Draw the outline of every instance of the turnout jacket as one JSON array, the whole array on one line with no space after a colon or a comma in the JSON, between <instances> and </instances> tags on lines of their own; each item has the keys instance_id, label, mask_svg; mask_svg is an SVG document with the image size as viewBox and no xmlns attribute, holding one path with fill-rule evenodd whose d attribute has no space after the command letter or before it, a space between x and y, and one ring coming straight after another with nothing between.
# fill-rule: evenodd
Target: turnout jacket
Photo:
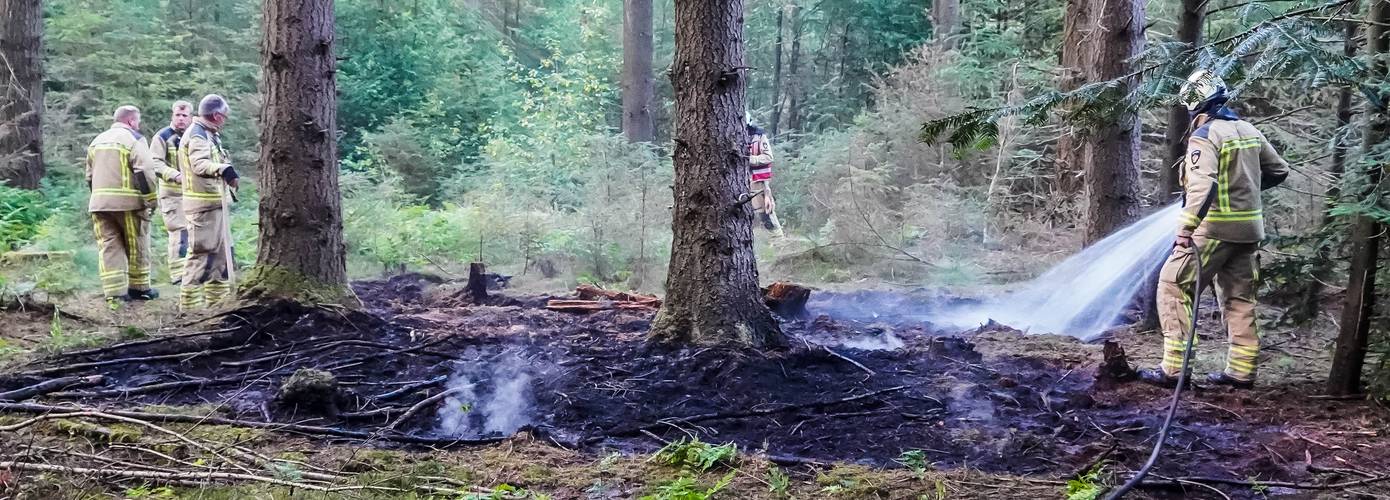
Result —
<instances>
[{"instance_id":1,"label":"turnout jacket","mask_svg":"<svg viewBox=\"0 0 1390 500\"><path fill-rule=\"evenodd\" d=\"M180 172L178 157L178 148L182 138L183 130L175 130L171 127L165 127L151 137L149 149L154 163L157 169L157 176L159 180L158 198L160 205L179 204L182 194L182 183L174 181L175 173Z\"/></svg>"},{"instance_id":2,"label":"turnout jacket","mask_svg":"<svg viewBox=\"0 0 1390 500\"><path fill-rule=\"evenodd\" d=\"M231 166L228 153L222 148L219 131L201 118L196 118L180 140L179 149L179 163L183 178L183 189L182 206L186 214L195 214L222 208L222 199L224 188L224 177Z\"/></svg>"},{"instance_id":3,"label":"turnout jacket","mask_svg":"<svg viewBox=\"0 0 1390 500\"><path fill-rule=\"evenodd\" d=\"M87 150L85 176L91 190L89 201L89 212L131 211L153 208L155 203L156 168L142 136L139 132L120 123L116 123L92 140Z\"/></svg>"},{"instance_id":4,"label":"turnout jacket","mask_svg":"<svg viewBox=\"0 0 1390 500\"><path fill-rule=\"evenodd\" d=\"M1190 136L1188 151L1181 177L1184 190L1184 207L1181 216L1181 226L1195 235L1233 243L1253 243L1262 241L1265 236L1260 191L1279 185L1288 175L1288 166L1263 134L1228 108L1223 107L1198 116L1194 126L1205 117L1205 123L1200 123ZM1209 209L1203 216L1199 211L1208 198L1212 198Z\"/></svg>"},{"instance_id":5,"label":"turnout jacket","mask_svg":"<svg viewBox=\"0 0 1390 500\"><path fill-rule=\"evenodd\" d=\"M759 128L749 136L749 157L751 181L755 182L771 180L774 160L769 139Z\"/></svg>"}]
</instances>

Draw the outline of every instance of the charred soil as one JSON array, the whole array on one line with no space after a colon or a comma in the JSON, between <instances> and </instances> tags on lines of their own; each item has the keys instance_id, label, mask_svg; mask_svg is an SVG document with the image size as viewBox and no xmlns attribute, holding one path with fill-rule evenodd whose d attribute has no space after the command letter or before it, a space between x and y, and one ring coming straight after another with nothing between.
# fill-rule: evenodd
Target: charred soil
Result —
<instances>
[{"instance_id":1,"label":"charred soil","mask_svg":"<svg viewBox=\"0 0 1390 500\"><path fill-rule=\"evenodd\" d=\"M546 296L494 297L476 305L462 287L419 274L355 284L369 312L275 304L225 312L210 322L174 335L51 356L0 375L0 393L63 377L102 375L101 384L46 393L31 404L3 403L7 410L34 413L62 404L135 411L155 405L215 405L215 416L230 421L296 425L279 430L386 447L462 446L499 440L524 429L555 446L586 451L650 452L671 441L691 437L714 443L732 442L781 464L808 465L842 462L898 467L905 452L917 451L931 466L1060 479L1074 478L1102 461L1134 468L1146 457L1169 394L1165 389L1096 380L1102 349L1067 337L1033 336L994 323L968 332L942 331L927 323L896 316L823 315L783 322L793 347L779 353L710 346L674 346L647 342L650 312L623 310L578 314L545 310ZM1299 492L1280 483L1325 485L1380 476L1390 461L1390 419L1370 402L1315 399L1316 386L1276 384L1251 391L1197 390L1188 397L1154 478L1197 477L1252 484L1215 485L1234 497ZM309 396L284 397L286 382L293 377L311 382ZM1388 491L1382 481L1356 485L1363 491ZM837 295L817 295L811 305L834 303ZM941 298L924 297L919 307Z\"/></svg>"}]
</instances>

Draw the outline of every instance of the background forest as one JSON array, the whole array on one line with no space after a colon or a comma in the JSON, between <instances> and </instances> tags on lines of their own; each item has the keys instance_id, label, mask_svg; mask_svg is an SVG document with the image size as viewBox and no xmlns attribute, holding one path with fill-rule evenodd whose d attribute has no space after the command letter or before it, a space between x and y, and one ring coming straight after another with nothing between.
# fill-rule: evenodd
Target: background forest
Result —
<instances>
[{"instance_id":1,"label":"background forest","mask_svg":"<svg viewBox=\"0 0 1390 500\"><path fill-rule=\"evenodd\" d=\"M654 2L655 134L654 145L630 143L621 136L622 0L344 0L337 2L340 153L350 270L358 277L409 269L456 274L461 263L480 259L508 273L550 278L557 287L580 281L659 291L669 250L671 90L666 74L673 52L671 2ZM774 135L778 211L791 236L773 245L759 235L758 248L764 279L908 285L979 285L1024 279L1083 246L1082 172L1058 161L1059 140L1086 126L1087 117L1035 119L1065 102L1041 92L1066 80L1058 56L1064 33L1063 2L876 0L749 0L747 16L750 115ZM85 216L80 164L89 138L106 126L111 108L129 102L144 108L147 134L164 125L169 103L217 91L229 96L234 116L225 137L239 169L256 174L260 7L254 2L228 0L54 0L44 2L46 63L45 157L49 172L39 193L0 187L0 248L75 251L75 258L10 268L6 286L69 293L91 286L97 264ZM1344 23L1335 17L1309 18L1310 6L1354 18L1349 3L1214 0L1204 4L1202 60L1228 62L1239 93L1236 106L1280 146L1297 173L1285 187L1268 195L1274 239L1265 259L1269 291L1316 306L1318 293L1337 291L1343 271L1324 264L1342 260L1344 225L1357 212L1387 219L1360 175L1340 175L1383 154L1383 148L1359 151L1359 128L1334 112L1355 67L1342 60ZM1159 75L1138 89L1142 139L1140 190L1144 207L1166 203L1169 76ZM1147 3L1144 60L1172 62L1184 1L1154 0ZM921 125L963 112L1024 105L1020 116L991 115L990 129L924 143ZM233 216L237 256L247 264L255 257L256 195L249 187ZM1358 91L1346 108L1354 115L1367 105ZM1301 307L1292 319L1307 319L1316 308Z\"/></svg>"}]
</instances>

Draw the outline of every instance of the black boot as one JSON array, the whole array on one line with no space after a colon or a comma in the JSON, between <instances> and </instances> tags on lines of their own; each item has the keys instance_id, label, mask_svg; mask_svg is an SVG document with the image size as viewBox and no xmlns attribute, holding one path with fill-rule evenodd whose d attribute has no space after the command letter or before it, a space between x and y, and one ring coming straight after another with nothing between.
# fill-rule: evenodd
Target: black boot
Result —
<instances>
[{"instance_id":1,"label":"black boot","mask_svg":"<svg viewBox=\"0 0 1390 500\"><path fill-rule=\"evenodd\" d=\"M1230 376L1223 372L1217 372L1213 373L1209 373L1206 378L1206 383L1210 385L1221 386L1228 386L1237 389L1252 389L1254 386L1254 380L1243 381Z\"/></svg>"},{"instance_id":2,"label":"black boot","mask_svg":"<svg viewBox=\"0 0 1390 500\"><path fill-rule=\"evenodd\" d=\"M1178 377L1169 377L1161 368L1149 368L1136 371L1139 380L1148 384L1166 388L1175 388L1178 382Z\"/></svg>"},{"instance_id":3,"label":"black boot","mask_svg":"<svg viewBox=\"0 0 1390 500\"><path fill-rule=\"evenodd\" d=\"M147 301L157 299L159 295L158 291L153 289L147 290L130 290L128 294L129 300Z\"/></svg>"}]
</instances>

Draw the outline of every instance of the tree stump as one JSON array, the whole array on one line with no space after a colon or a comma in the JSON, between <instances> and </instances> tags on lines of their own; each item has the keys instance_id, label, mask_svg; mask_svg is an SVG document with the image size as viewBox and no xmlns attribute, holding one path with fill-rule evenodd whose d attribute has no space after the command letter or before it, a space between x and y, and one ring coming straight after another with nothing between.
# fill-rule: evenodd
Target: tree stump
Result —
<instances>
[{"instance_id":1,"label":"tree stump","mask_svg":"<svg viewBox=\"0 0 1390 500\"><path fill-rule=\"evenodd\" d=\"M482 304L487 298L488 278L484 264L475 262L469 264L469 275L467 283L467 288L474 304Z\"/></svg>"},{"instance_id":2,"label":"tree stump","mask_svg":"<svg viewBox=\"0 0 1390 500\"><path fill-rule=\"evenodd\" d=\"M1097 370L1096 377L1098 381L1115 383L1127 381L1135 378L1136 374L1128 362L1127 356L1122 346L1116 341L1108 340L1103 343L1103 361Z\"/></svg>"},{"instance_id":3,"label":"tree stump","mask_svg":"<svg viewBox=\"0 0 1390 500\"><path fill-rule=\"evenodd\" d=\"M805 307L811 292L809 288L799 285L783 282L775 282L764 290L764 299L767 306L774 313L782 317L792 319L804 319L810 315Z\"/></svg>"}]
</instances>

